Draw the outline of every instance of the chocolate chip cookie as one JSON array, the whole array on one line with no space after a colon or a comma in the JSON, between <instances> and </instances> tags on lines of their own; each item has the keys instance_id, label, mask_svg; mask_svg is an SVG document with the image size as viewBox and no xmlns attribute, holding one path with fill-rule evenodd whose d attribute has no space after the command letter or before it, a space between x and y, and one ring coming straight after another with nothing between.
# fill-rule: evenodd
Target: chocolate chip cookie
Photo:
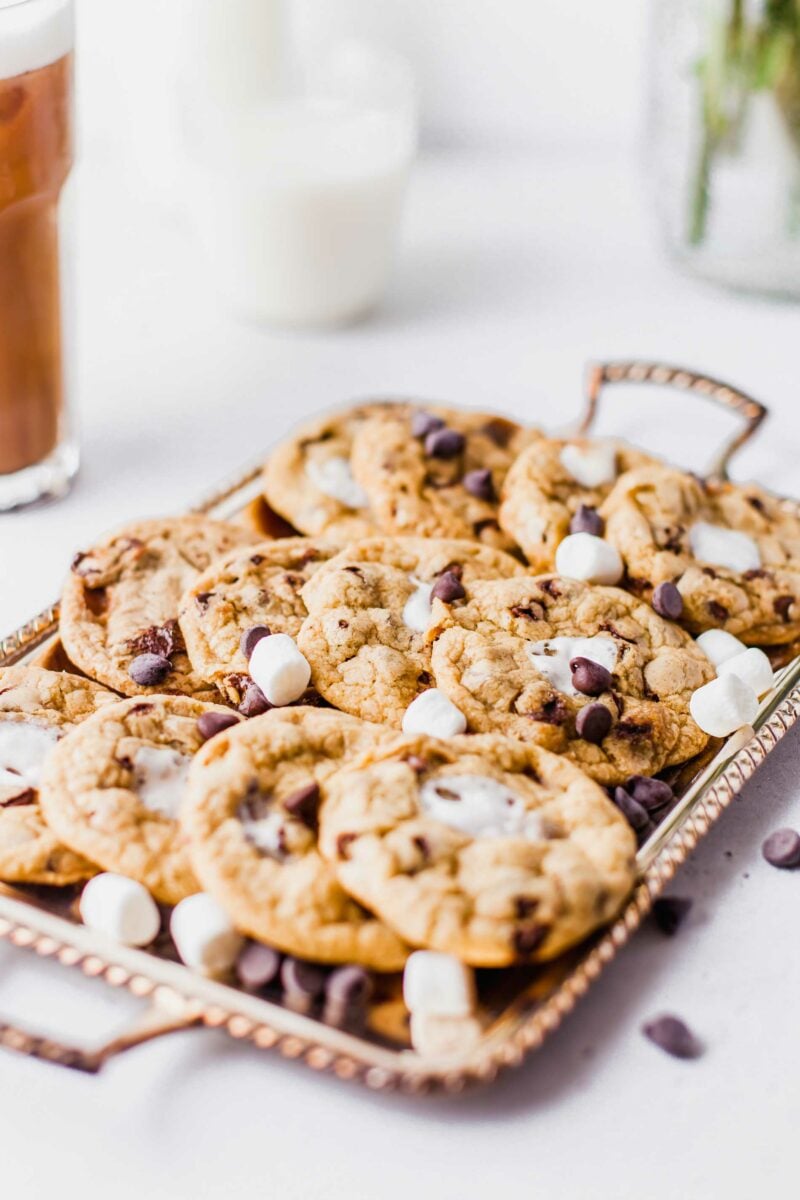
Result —
<instances>
[{"instance_id":1,"label":"chocolate chip cookie","mask_svg":"<svg viewBox=\"0 0 800 1200\"><path fill-rule=\"evenodd\" d=\"M158 693L182 693L209 700L218 699L216 689L194 671L187 656L177 618L181 596L214 559L234 548L255 544L259 539L250 531L201 516L146 520L126 526L91 549L76 556L62 596L60 631L66 654L87 675L123 694Z\"/></svg>"},{"instance_id":2,"label":"chocolate chip cookie","mask_svg":"<svg viewBox=\"0 0 800 1200\"><path fill-rule=\"evenodd\" d=\"M39 802L39 785L43 768L58 740L104 706L114 702L118 698L94 683L80 677L29 666L17 666L0 669L0 879L14 883L34 883L60 886L86 879L96 872L93 864L61 843L46 824Z\"/></svg>"},{"instance_id":3,"label":"chocolate chip cookie","mask_svg":"<svg viewBox=\"0 0 800 1200\"><path fill-rule=\"evenodd\" d=\"M187 802L181 816L190 841L193 866L204 888L224 906L239 929L288 953L325 962L352 962L387 972L401 968L408 950L397 936L345 893L317 848L318 819L328 779L344 764L367 749L392 739L390 732L332 711L298 708L270 712L219 734L196 757L190 773Z\"/></svg>"},{"instance_id":4,"label":"chocolate chip cookie","mask_svg":"<svg viewBox=\"0 0 800 1200\"><path fill-rule=\"evenodd\" d=\"M459 607L437 604L434 613L432 667L435 684L462 712L471 731L503 733L565 755L604 785L619 784L632 775L653 775L667 766L688 760L703 749L708 739L689 715L691 693L714 677L714 668L684 630L657 615L647 603L623 591L553 576L473 583L467 602Z\"/></svg>"},{"instance_id":5,"label":"chocolate chip cookie","mask_svg":"<svg viewBox=\"0 0 800 1200\"><path fill-rule=\"evenodd\" d=\"M448 952L475 966L495 967L552 958L614 916L634 883L635 840L630 828L602 790L572 764L539 748L492 735L441 740L424 737L402 739L392 747L378 747L350 769L340 770L327 781L320 817L320 847L346 889L374 911L412 945Z\"/></svg>"},{"instance_id":6,"label":"chocolate chip cookie","mask_svg":"<svg viewBox=\"0 0 800 1200\"><path fill-rule=\"evenodd\" d=\"M428 538L374 538L355 543L318 570L301 592L309 613L298 634L298 646L311 665L313 686L335 707L364 719L399 726L408 704L431 684L430 643L431 604L437 597L449 607L461 604L474 580L503 578L519 574L523 569L516 560L502 551L471 541Z\"/></svg>"},{"instance_id":7,"label":"chocolate chip cookie","mask_svg":"<svg viewBox=\"0 0 800 1200\"><path fill-rule=\"evenodd\" d=\"M191 759L205 740L197 721L212 712L231 717L229 708L207 705L186 696L151 696L131 698L107 705L60 741L48 757L41 783L40 798L47 823L66 844L106 870L126 875L144 884L158 901L171 905L200 889L190 865L186 838L177 819Z\"/></svg>"},{"instance_id":8,"label":"chocolate chip cookie","mask_svg":"<svg viewBox=\"0 0 800 1200\"><path fill-rule=\"evenodd\" d=\"M626 564L628 586L657 605L667 590L676 604L670 615L696 634L717 627L750 644L769 645L790 642L800 634L800 517L796 507L753 484L741 485L716 481L704 482L685 472L664 466L633 470L620 479L603 506L607 540L616 545Z\"/></svg>"},{"instance_id":9,"label":"chocolate chip cookie","mask_svg":"<svg viewBox=\"0 0 800 1200\"><path fill-rule=\"evenodd\" d=\"M602 536L604 525L598 510L622 472L654 462L646 454L622 443L585 438L555 439L541 437L535 440L520 453L506 475L498 517L501 527L521 547L535 574L547 572L554 568L556 548L567 534L581 532Z\"/></svg>"},{"instance_id":10,"label":"chocolate chip cookie","mask_svg":"<svg viewBox=\"0 0 800 1200\"><path fill-rule=\"evenodd\" d=\"M239 705L249 683L246 635L255 628L296 636L307 613L300 591L317 569L339 551L337 547L317 539L303 538L280 538L226 554L199 576L181 599L178 620L193 669L200 678L216 686L230 703Z\"/></svg>"}]
</instances>

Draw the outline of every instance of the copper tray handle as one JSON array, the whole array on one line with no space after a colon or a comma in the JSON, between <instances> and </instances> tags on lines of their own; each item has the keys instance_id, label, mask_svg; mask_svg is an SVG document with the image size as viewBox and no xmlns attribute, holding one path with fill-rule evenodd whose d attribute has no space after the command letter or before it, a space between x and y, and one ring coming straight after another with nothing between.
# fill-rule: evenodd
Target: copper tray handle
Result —
<instances>
[{"instance_id":1,"label":"copper tray handle","mask_svg":"<svg viewBox=\"0 0 800 1200\"><path fill-rule=\"evenodd\" d=\"M101 1046L90 1049L67 1044L49 1037L33 1033L13 1024L0 1021L0 1046L57 1065L92 1074L97 1073L108 1060L125 1051L167 1034L202 1025L202 1018L198 1013L170 1014L160 1005L153 1002L127 1031Z\"/></svg>"},{"instance_id":2,"label":"copper tray handle","mask_svg":"<svg viewBox=\"0 0 800 1200\"><path fill-rule=\"evenodd\" d=\"M586 387L587 404L579 429L580 434L589 433L596 416L603 386L614 383L650 383L695 393L740 415L745 420L745 426L724 445L710 465L709 475L727 479L728 465L735 452L750 439L768 414L768 409L758 401L735 387L711 377L682 368L646 361L632 360L592 364L588 371Z\"/></svg>"}]
</instances>

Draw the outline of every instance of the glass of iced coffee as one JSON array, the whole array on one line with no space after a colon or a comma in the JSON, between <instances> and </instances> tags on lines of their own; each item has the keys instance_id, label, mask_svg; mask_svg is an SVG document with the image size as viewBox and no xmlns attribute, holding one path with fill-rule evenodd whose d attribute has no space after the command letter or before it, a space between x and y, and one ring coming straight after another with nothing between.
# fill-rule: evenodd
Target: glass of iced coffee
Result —
<instances>
[{"instance_id":1,"label":"glass of iced coffee","mask_svg":"<svg viewBox=\"0 0 800 1200\"><path fill-rule=\"evenodd\" d=\"M77 469L77 447L70 427L71 325L67 208L69 196L68 180L73 160L73 0L0 0L0 512L66 491Z\"/></svg>"}]
</instances>

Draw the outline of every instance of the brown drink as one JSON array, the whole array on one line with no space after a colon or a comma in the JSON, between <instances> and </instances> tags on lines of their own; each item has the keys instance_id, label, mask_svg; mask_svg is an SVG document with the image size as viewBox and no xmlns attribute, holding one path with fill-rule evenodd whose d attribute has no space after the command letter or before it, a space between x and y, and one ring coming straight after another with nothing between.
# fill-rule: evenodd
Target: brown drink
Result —
<instances>
[{"instance_id":1,"label":"brown drink","mask_svg":"<svg viewBox=\"0 0 800 1200\"><path fill-rule=\"evenodd\" d=\"M65 350L62 333L62 286L60 262L59 197L72 165L72 52L64 50L65 27L41 29L34 18L31 31L19 21L37 16L37 5L44 10L44 19L53 25L52 10L71 8L52 1L26 0L21 4L0 6L0 46L4 37L4 21L16 21L5 63L0 53L0 71L7 72L12 65L32 67L0 79L0 507L9 507L63 488L68 479L49 479L46 472L16 493L8 477L51 459L66 437ZM57 53L51 61L38 62Z\"/></svg>"}]
</instances>

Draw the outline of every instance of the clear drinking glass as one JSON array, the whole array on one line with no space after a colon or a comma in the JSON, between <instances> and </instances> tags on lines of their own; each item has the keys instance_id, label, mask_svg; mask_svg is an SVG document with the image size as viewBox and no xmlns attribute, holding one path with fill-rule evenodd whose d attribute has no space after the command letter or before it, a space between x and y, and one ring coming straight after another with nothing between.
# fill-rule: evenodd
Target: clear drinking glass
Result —
<instances>
[{"instance_id":1,"label":"clear drinking glass","mask_svg":"<svg viewBox=\"0 0 800 1200\"><path fill-rule=\"evenodd\" d=\"M66 492L77 469L78 453L70 425L71 337L72 306L69 285L68 181L73 163L73 61L74 27L73 0L0 0L0 511Z\"/></svg>"}]
</instances>

